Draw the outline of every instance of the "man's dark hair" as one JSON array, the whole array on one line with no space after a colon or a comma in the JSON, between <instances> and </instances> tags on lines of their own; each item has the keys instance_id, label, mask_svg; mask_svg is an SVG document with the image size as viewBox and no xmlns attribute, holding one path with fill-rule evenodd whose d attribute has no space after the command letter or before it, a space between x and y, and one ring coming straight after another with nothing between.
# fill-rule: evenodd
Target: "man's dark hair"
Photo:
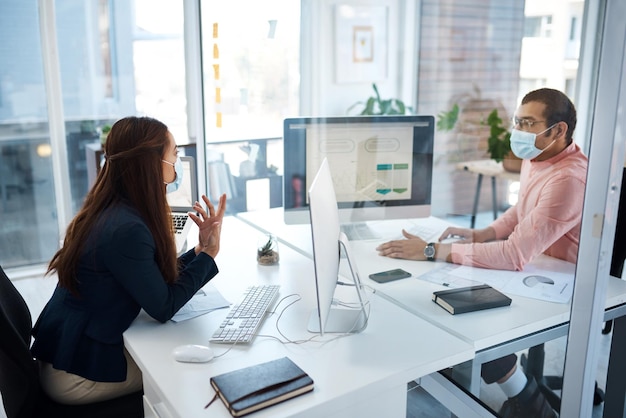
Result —
<instances>
[{"instance_id":1,"label":"man's dark hair","mask_svg":"<svg viewBox=\"0 0 626 418\"><path fill-rule=\"evenodd\" d=\"M539 102L545 104L544 117L546 121L546 125L549 126L562 121L566 123L568 127L566 134L566 138L569 144L571 143L573 134L577 121L576 110L572 102L565 94L558 90L547 88L542 88L530 92L523 97L522 104L530 102Z\"/></svg>"}]
</instances>

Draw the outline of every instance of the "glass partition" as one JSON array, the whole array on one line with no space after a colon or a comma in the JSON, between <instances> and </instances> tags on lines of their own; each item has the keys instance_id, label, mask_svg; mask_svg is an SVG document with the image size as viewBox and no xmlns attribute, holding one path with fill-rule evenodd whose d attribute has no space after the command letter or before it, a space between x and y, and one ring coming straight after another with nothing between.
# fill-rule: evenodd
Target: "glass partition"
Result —
<instances>
[{"instance_id":1,"label":"glass partition","mask_svg":"<svg viewBox=\"0 0 626 418\"><path fill-rule=\"evenodd\" d=\"M435 116L439 123L435 136L432 215L460 226L482 228L520 200L519 172L505 170L501 155L494 160L489 153L490 135L506 137L517 106L526 92L544 86L564 91L581 111L574 140L584 150L588 149L589 101L580 91L593 90L593 81L581 77L582 59L595 60L595 51L580 52L586 38L596 34L582 32L589 5L582 0L469 2L461 0L390 1L380 5L365 1L340 4L327 0L278 1L240 0L225 2L198 0L201 12L202 86L186 86L183 1L133 0L56 0L57 37L68 167L63 168L68 177L73 211L77 210L93 179L90 169L99 164L102 127L128 114L144 114L164 120L186 152L194 153L194 144L189 144L186 89L198 89L203 93L206 158L198 172L208 172L207 192L214 199L222 192L229 194L231 213L281 208L282 204L283 144L283 119L298 116L343 116L371 111L383 113L384 104L400 102L409 112ZM6 268L46 263L58 247L59 229L53 172L39 28L38 2L34 0L3 1L0 26L4 46L0 51L0 262ZM545 374L561 374L565 352L565 333L561 332L546 344ZM475 393L496 411L506 397L496 385L481 384ZM510 346L519 356L526 355L527 347ZM602 366L597 383L604 386ZM561 324L567 323L567 311Z\"/></svg>"}]
</instances>

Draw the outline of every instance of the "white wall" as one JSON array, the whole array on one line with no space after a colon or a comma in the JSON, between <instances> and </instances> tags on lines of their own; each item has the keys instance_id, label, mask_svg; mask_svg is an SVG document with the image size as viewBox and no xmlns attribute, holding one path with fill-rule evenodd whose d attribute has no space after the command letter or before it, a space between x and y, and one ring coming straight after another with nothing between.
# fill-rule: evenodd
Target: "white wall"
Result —
<instances>
[{"instance_id":1,"label":"white wall","mask_svg":"<svg viewBox=\"0 0 626 418\"><path fill-rule=\"evenodd\" d=\"M372 82L376 83L383 99L399 98L409 105L413 105L415 94L417 44L415 23L418 0L358 0L354 1L338 0L302 0L302 48L301 52L302 68L301 114L311 116L332 116L345 115L348 108L357 101L364 101L373 94ZM337 4L359 6L387 6L387 78L360 82L336 83L336 69L335 8ZM411 34L406 34L403 27L411 27Z\"/></svg>"}]
</instances>

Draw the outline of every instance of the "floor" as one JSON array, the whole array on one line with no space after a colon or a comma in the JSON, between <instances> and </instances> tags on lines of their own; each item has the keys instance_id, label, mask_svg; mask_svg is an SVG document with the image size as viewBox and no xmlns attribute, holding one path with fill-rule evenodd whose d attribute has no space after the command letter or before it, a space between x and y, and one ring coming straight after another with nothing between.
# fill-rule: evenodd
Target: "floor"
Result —
<instances>
[{"instance_id":1,"label":"floor","mask_svg":"<svg viewBox=\"0 0 626 418\"><path fill-rule=\"evenodd\" d=\"M407 418L437 418L452 417L451 412L416 384L411 382L408 387ZM36 319L53 291L56 281L54 277L32 278L15 280L15 285L24 297L29 306L34 321ZM545 375L561 375L563 366L566 344L566 339L565 337L546 343ZM486 404L497 411L505 398L497 384L487 385L482 383L480 398ZM598 367L597 381L600 388L604 388L610 343L610 334L602 336L602 342ZM478 215L477 227L490 222L491 214ZM602 414L602 404L594 407L593 418L600 418ZM0 418L6 418L4 409L0 407ZM455 222L461 224L462 219L454 218Z\"/></svg>"},{"instance_id":2,"label":"floor","mask_svg":"<svg viewBox=\"0 0 626 418\"><path fill-rule=\"evenodd\" d=\"M416 384L409 384L407 407L407 418L435 418L454 417L449 410ZM545 344L546 355L544 370L545 375L562 375L566 344L566 337L558 339ZM483 402L496 411L506 399L497 384L487 385L482 382L480 398ZM611 335L602 335L602 340L597 375L598 386L603 389L605 384ZM592 418L602 418L602 404L594 406Z\"/></svg>"}]
</instances>

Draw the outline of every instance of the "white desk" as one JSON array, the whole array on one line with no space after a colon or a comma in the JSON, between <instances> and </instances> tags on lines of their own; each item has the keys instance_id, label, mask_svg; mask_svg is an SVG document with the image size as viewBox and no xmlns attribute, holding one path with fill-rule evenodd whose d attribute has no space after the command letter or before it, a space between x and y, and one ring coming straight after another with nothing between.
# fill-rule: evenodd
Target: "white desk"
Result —
<instances>
[{"instance_id":1,"label":"white desk","mask_svg":"<svg viewBox=\"0 0 626 418\"><path fill-rule=\"evenodd\" d=\"M467 366L467 380L461 381L474 395L478 395L480 386L480 370L482 364L510 353L525 349L565 335L568 331L571 304L553 303L515 295L511 296L513 301L510 307L493 310L479 311L453 316L431 301L433 291L445 289L444 287L418 279L411 278L383 284L379 284L367 278L370 273L395 268L402 268L412 273L416 277L442 263L431 263L392 259L378 256L374 249L376 244L370 241L351 242L356 257L361 278L367 284L377 289L378 293L412 313L446 330L473 345L476 351L476 357ZM611 277L607 288L605 320L626 314L626 281ZM559 267L558 271L573 273L575 268L573 264L544 256L530 264L540 267L550 265Z\"/></svg>"},{"instance_id":2,"label":"white desk","mask_svg":"<svg viewBox=\"0 0 626 418\"><path fill-rule=\"evenodd\" d=\"M292 225L288 225L284 223L283 212L283 208L276 208L267 210L239 213L236 217L261 231L274 234L281 242L298 252L310 258L313 257L311 229L310 225L304 225L300 224ZM384 238L395 237L401 240L401 229L405 228L410 230L413 225L426 225L430 228L439 229L443 230L449 223L438 218L432 217L421 219L395 220L391 221L373 221L368 223L377 234L379 236ZM376 241L352 241L355 242L365 242L372 243ZM388 240L384 239L379 242ZM375 243L372 248L375 248Z\"/></svg>"},{"instance_id":3,"label":"white desk","mask_svg":"<svg viewBox=\"0 0 626 418\"><path fill-rule=\"evenodd\" d=\"M479 394L481 364L513 352L522 350L567 334L569 324L570 304L559 304L513 295L513 303L507 308L474 312L455 316L451 315L431 301L432 291L445 289L438 285L414 278L442 264L395 259L379 256L375 250L378 243L384 240L352 241L351 245L362 282L373 288L383 297L421 318L472 344L476 352L474 359L465 365L467 376L461 376L461 382L475 395ZM260 229L271 230L280 238L300 247L303 254L310 254L310 232L306 236L306 225L285 225L282 221L282 211L274 210L240 214L251 224L257 224ZM626 280L611 278L607 290L605 320L626 315ZM368 278L368 274L401 267L415 277L383 284L377 283ZM404 221L386 221L371 223L382 233L392 237L398 235ZM551 263L565 271L574 271L574 265L558 260L541 256L533 264ZM443 221L431 218L424 221L432 224ZM344 269L341 274L348 276L348 272Z\"/></svg>"},{"instance_id":4,"label":"white desk","mask_svg":"<svg viewBox=\"0 0 626 418\"><path fill-rule=\"evenodd\" d=\"M146 410L147 417L155 410L162 417L230 416L219 400L205 411L204 406L214 395L208 380L214 375L287 355L312 376L315 383L315 391L256 413L255 417L306 416L337 416L405 417L406 411L406 382L473 358L474 350L471 345L388 301L368 292L371 307L369 324L363 332L322 344L313 342L297 345L284 345L271 338L259 336L248 346L237 346L224 356L205 364L184 364L175 362L171 355L172 348L182 344L206 344L213 331L221 322L228 310L224 309L185 322L161 324L142 314L124 335L125 345L143 372ZM308 338L312 335L306 331L307 320L315 302L312 260L284 246L280 248L280 264L275 266L260 266L255 262L257 230L234 218L226 218L223 225L221 250L217 258L220 273L212 282L228 300L235 301L249 284L276 283L281 285L281 297L294 293L301 295L303 299L287 309L278 323L282 332L291 340ZM280 337L276 329L276 314L265 321L259 334ZM228 345L212 344L213 348L218 355L227 349ZM340 291L353 293L353 288L344 288ZM318 338L323 341L333 337L326 335Z\"/></svg>"}]
</instances>

